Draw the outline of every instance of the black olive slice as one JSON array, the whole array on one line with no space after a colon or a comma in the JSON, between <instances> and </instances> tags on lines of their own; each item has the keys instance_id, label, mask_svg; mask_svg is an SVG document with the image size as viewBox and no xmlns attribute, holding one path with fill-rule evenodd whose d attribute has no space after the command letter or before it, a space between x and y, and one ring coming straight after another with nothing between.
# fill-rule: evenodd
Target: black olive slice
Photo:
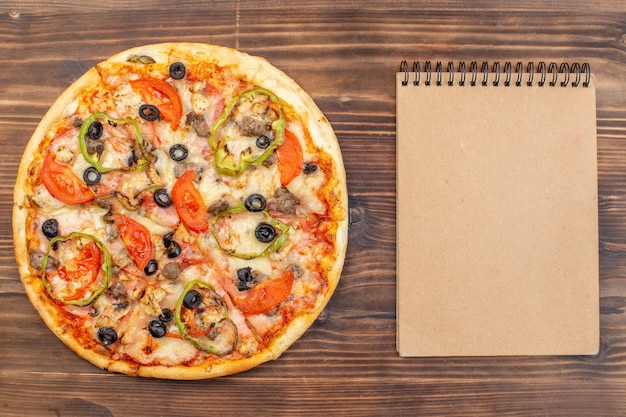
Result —
<instances>
[{"instance_id":1,"label":"black olive slice","mask_svg":"<svg viewBox=\"0 0 626 417\"><path fill-rule=\"evenodd\" d=\"M250 282L253 278L252 272L250 267L245 267L237 270L237 278L242 281L246 282Z\"/></svg>"},{"instance_id":2,"label":"black olive slice","mask_svg":"<svg viewBox=\"0 0 626 417\"><path fill-rule=\"evenodd\" d=\"M172 240L170 245L169 246L166 251L167 256L171 259L179 256L181 252L181 248L177 241Z\"/></svg>"},{"instance_id":3,"label":"black olive slice","mask_svg":"<svg viewBox=\"0 0 626 417\"><path fill-rule=\"evenodd\" d=\"M103 132L103 127L102 123L96 120L90 124L90 125L87 132L87 136L90 138L95 140L99 140L102 136Z\"/></svg>"},{"instance_id":4,"label":"black olive slice","mask_svg":"<svg viewBox=\"0 0 626 417\"><path fill-rule=\"evenodd\" d=\"M245 199L244 205L247 210L251 212L258 212L263 211L266 207L266 200L262 195L258 194L252 194Z\"/></svg>"},{"instance_id":5,"label":"black olive slice","mask_svg":"<svg viewBox=\"0 0 626 417\"><path fill-rule=\"evenodd\" d=\"M115 330L111 328L107 327L103 327L98 329L97 334L99 341L104 345L109 345L117 341L117 334Z\"/></svg>"},{"instance_id":6,"label":"black olive slice","mask_svg":"<svg viewBox=\"0 0 626 417\"><path fill-rule=\"evenodd\" d=\"M91 166L86 169L85 170L83 174L83 179L86 184L91 185L95 185L99 183L101 179L101 174L95 167Z\"/></svg>"},{"instance_id":7,"label":"black olive slice","mask_svg":"<svg viewBox=\"0 0 626 417\"><path fill-rule=\"evenodd\" d=\"M58 222L56 219L50 218L52 219L47 219L42 225L42 231L46 237L49 240L59 235Z\"/></svg>"},{"instance_id":8,"label":"black olive slice","mask_svg":"<svg viewBox=\"0 0 626 417\"><path fill-rule=\"evenodd\" d=\"M255 237L261 242L267 243L272 241L276 237L276 232L273 226L267 223L263 222L258 225L255 230Z\"/></svg>"},{"instance_id":9,"label":"black olive slice","mask_svg":"<svg viewBox=\"0 0 626 417\"><path fill-rule=\"evenodd\" d=\"M148 104L144 104L139 107L139 116L143 119L147 121L154 121L158 119L160 114L159 110L156 106Z\"/></svg>"},{"instance_id":10,"label":"black olive slice","mask_svg":"<svg viewBox=\"0 0 626 417\"><path fill-rule=\"evenodd\" d=\"M265 135L261 135L256 139L255 143L257 147L261 149L265 149L268 148L271 143L271 139L267 136Z\"/></svg>"},{"instance_id":11,"label":"black olive slice","mask_svg":"<svg viewBox=\"0 0 626 417\"><path fill-rule=\"evenodd\" d=\"M167 308L163 308L161 312L162 314L157 318L164 323L169 322L174 318L174 314L173 314L172 310L171 310Z\"/></svg>"},{"instance_id":12,"label":"black olive slice","mask_svg":"<svg viewBox=\"0 0 626 417\"><path fill-rule=\"evenodd\" d=\"M171 78L176 79L181 79L185 77L186 73L186 69L185 65L181 62L175 62L170 65L169 70L169 74Z\"/></svg>"},{"instance_id":13,"label":"black olive slice","mask_svg":"<svg viewBox=\"0 0 626 417\"><path fill-rule=\"evenodd\" d=\"M161 207L166 208L172 205L172 201L166 189L159 189L154 192L154 193L153 197L156 204Z\"/></svg>"},{"instance_id":14,"label":"black olive slice","mask_svg":"<svg viewBox=\"0 0 626 417\"><path fill-rule=\"evenodd\" d=\"M183 305L185 308L192 309L200 305L200 304L202 300L201 295L198 291L194 290L190 290L192 291L187 292L184 297L183 300Z\"/></svg>"},{"instance_id":15,"label":"black olive slice","mask_svg":"<svg viewBox=\"0 0 626 417\"><path fill-rule=\"evenodd\" d=\"M177 161L181 161L187 158L188 154L188 150L186 146L181 144L176 144L172 146L171 146L169 150L169 154L172 160Z\"/></svg>"},{"instance_id":16,"label":"black olive slice","mask_svg":"<svg viewBox=\"0 0 626 417\"><path fill-rule=\"evenodd\" d=\"M303 173L306 174L310 174L316 171L317 171L318 167L319 166L314 163L308 162L309 163L305 163L303 167Z\"/></svg>"},{"instance_id":17,"label":"black olive slice","mask_svg":"<svg viewBox=\"0 0 626 417\"><path fill-rule=\"evenodd\" d=\"M163 239L163 243L165 248L169 248L172 243L175 232L171 232L164 235Z\"/></svg>"},{"instance_id":18,"label":"black olive slice","mask_svg":"<svg viewBox=\"0 0 626 417\"><path fill-rule=\"evenodd\" d=\"M160 320L156 319L149 322L148 329L151 335L156 338L161 338L165 336L167 329L165 323Z\"/></svg>"},{"instance_id":19,"label":"black olive slice","mask_svg":"<svg viewBox=\"0 0 626 417\"><path fill-rule=\"evenodd\" d=\"M248 289L248 283L252 281L253 277L252 272L250 267L244 267L246 268L241 268L237 270L237 277L238 281L237 285L239 290L242 291Z\"/></svg>"},{"instance_id":20,"label":"black olive slice","mask_svg":"<svg viewBox=\"0 0 626 417\"><path fill-rule=\"evenodd\" d=\"M144 273L147 275L152 275L157 272L158 268L158 264L156 260L152 259L148 262L148 263L144 269Z\"/></svg>"}]
</instances>

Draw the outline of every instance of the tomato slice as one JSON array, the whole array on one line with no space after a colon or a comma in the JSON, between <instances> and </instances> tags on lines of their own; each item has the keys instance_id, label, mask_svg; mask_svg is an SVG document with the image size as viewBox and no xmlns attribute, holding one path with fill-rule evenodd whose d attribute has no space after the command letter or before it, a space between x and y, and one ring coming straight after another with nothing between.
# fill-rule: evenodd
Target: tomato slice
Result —
<instances>
[{"instance_id":1,"label":"tomato slice","mask_svg":"<svg viewBox=\"0 0 626 417\"><path fill-rule=\"evenodd\" d=\"M236 299L235 303L240 310L244 315L248 315L266 313L287 299L291 291L294 280L294 276L293 271L289 270L280 277L264 281L253 287L244 298Z\"/></svg>"},{"instance_id":2,"label":"tomato slice","mask_svg":"<svg viewBox=\"0 0 626 417\"><path fill-rule=\"evenodd\" d=\"M193 183L195 176L195 172L190 169L180 176L173 186L171 193L171 198L177 212L182 222L188 229L197 233L201 233L207 231L209 227L208 221L206 219L206 206L200 193L195 187Z\"/></svg>"},{"instance_id":3,"label":"tomato slice","mask_svg":"<svg viewBox=\"0 0 626 417\"><path fill-rule=\"evenodd\" d=\"M56 155L49 150L45 156L41 172L44 186L53 197L62 202L68 204L81 204L89 202L94 199L95 195L91 188L79 179L69 166L56 162Z\"/></svg>"},{"instance_id":4,"label":"tomato slice","mask_svg":"<svg viewBox=\"0 0 626 417\"><path fill-rule=\"evenodd\" d=\"M163 80L155 78L148 77L137 80L130 81L131 86L135 89L139 91L145 101L149 104L155 105L158 109L163 119L171 124L172 129L176 131L179 126L183 110L181 99L176 90L172 85Z\"/></svg>"},{"instance_id":5,"label":"tomato slice","mask_svg":"<svg viewBox=\"0 0 626 417\"><path fill-rule=\"evenodd\" d=\"M135 220L123 214L116 213L112 215L115 223L120 232L120 235L125 245L129 255L134 264L139 268L143 270L151 259L153 250L151 238L151 235L147 228Z\"/></svg>"},{"instance_id":6,"label":"tomato slice","mask_svg":"<svg viewBox=\"0 0 626 417\"><path fill-rule=\"evenodd\" d=\"M58 268L58 276L65 281L72 283L71 287L76 287L75 291L71 294L64 297L65 301L73 301L82 298L86 292L95 281L99 273L102 262L102 254L95 242L91 241L82 248L78 255L77 255L68 262Z\"/></svg>"},{"instance_id":7,"label":"tomato slice","mask_svg":"<svg viewBox=\"0 0 626 417\"><path fill-rule=\"evenodd\" d=\"M191 313L191 318L188 322L188 335L194 338L199 338L197 337L203 336L207 334L212 330L212 326L206 326L202 328L198 325L195 316L195 314Z\"/></svg>"},{"instance_id":8,"label":"tomato slice","mask_svg":"<svg viewBox=\"0 0 626 417\"><path fill-rule=\"evenodd\" d=\"M284 130L285 137L283 142L276 150L280 175L281 184L285 186L295 179L302 171L304 162L303 157L303 151L299 141L293 133L286 129Z\"/></svg>"}]
</instances>

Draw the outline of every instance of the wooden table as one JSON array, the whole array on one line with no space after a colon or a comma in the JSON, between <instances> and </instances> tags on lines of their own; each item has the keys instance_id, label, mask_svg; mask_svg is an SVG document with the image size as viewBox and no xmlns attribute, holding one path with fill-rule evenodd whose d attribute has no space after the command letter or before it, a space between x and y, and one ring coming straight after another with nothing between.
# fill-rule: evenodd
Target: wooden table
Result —
<instances>
[{"instance_id":1,"label":"wooden table","mask_svg":"<svg viewBox=\"0 0 626 417\"><path fill-rule=\"evenodd\" d=\"M247 415L500 416L626 416L626 3L614 1L563 2L553 1L397 1L363 2L344 0L299 2L277 1L135 1L123 7L114 0L87 2L78 0L36 1L3 0L0 10L0 137L2 152L0 160L0 415L67 416ZM212 380L185 382L133 378L101 371L73 354L46 328L26 298L14 260L11 233L12 192L20 156L37 123L60 92L96 62L131 46L164 41L197 41L224 45L262 56L294 78L313 97L336 130L346 163L350 204L350 241L343 277L327 309L314 326L279 359L242 374ZM395 74L402 59L589 62L597 80L597 108L600 219L601 352L594 356L479 358L400 358L395 351Z\"/></svg>"}]
</instances>

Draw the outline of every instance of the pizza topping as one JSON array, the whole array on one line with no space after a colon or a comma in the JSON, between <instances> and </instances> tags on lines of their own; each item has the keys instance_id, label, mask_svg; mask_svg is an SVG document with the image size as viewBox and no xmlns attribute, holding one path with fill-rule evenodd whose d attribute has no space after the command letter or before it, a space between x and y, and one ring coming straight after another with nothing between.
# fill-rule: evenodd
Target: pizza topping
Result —
<instances>
[{"instance_id":1,"label":"pizza topping","mask_svg":"<svg viewBox=\"0 0 626 417\"><path fill-rule=\"evenodd\" d=\"M94 192L85 184L80 180L68 165L57 163L54 152L47 151L41 170L41 174L44 186L53 197L66 204L83 204L92 201L95 196Z\"/></svg>"},{"instance_id":2,"label":"pizza topping","mask_svg":"<svg viewBox=\"0 0 626 417\"><path fill-rule=\"evenodd\" d=\"M239 291L243 291L252 288L256 282L255 277L252 271L251 267L245 267L237 270L236 275L237 273L237 287Z\"/></svg>"},{"instance_id":3,"label":"pizza topping","mask_svg":"<svg viewBox=\"0 0 626 417\"><path fill-rule=\"evenodd\" d=\"M93 140L98 140L102 138L103 133L104 129L102 123L97 120L93 120L89 125L86 135L89 138Z\"/></svg>"},{"instance_id":4,"label":"pizza topping","mask_svg":"<svg viewBox=\"0 0 626 417\"><path fill-rule=\"evenodd\" d=\"M42 274L41 278L44 286L50 297L64 304L83 306L90 304L108 287L112 273L112 261L108 251L104 245L93 236L78 232L74 232L67 236L58 236L50 240L46 254L43 259L41 267ZM50 258L50 253L53 249L57 251L59 260L69 257L68 261L60 262L55 271L48 271L47 264ZM102 279L97 278L104 275Z\"/></svg>"},{"instance_id":5,"label":"pizza topping","mask_svg":"<svg viewBox=\"0 0 626 417\"><path fill-rule=\"evenodd\" d=\"M97 334L98 339L103 345L107 346L112 344L116 342L118 337L116 332L113 328L107 327L103 327L98 329Z\"/></svg>"},{"instance_id":6,"label":"pizza topping","mask_svg":"<svg viewBox=\"0 0 626 417\"><path fill-rule=\"evenodd\" d=\"M285 129L284 141L276 150L281 183L284 187L292 181L303 171L303 150L297 137L289 130Z\"/></svg>"},{"instance_id":7,"label":"pizza topping","mask_svg":"<svg viewBox=\"0 0 626 417\"><path fill-rule=\"evenodd\" d=\"M162 118L171 125L172 130L177 131L182 115L182 101L175 88L170 84L163 80L150 77L146 77L136 80L130 81L131 86L140 93L147 104L151 104L157 107Z\"/></svg>"},{"instance_id":8,"label":"pizza topping","mask_svg":"<svg viewBox=\"0 0 626 417\"><path fill-rule=\"evenodd\" d=\"M219 296L212 286L199 280L192 280L185 288L177 303L175 311L175 320L180 333L183 338L191 342L199 349L221 356L230 353L235 349L238 339L237 327L229 317L227 305L223 298Z\"/></svg>"},{"instance_id":9,"label":"pizza topping","mask_svg":"<svg viewBox=\"0 0 626 417\"><path fill-rule=\"evenodd\" d=\"M163 322L166 323L171 321L172 319L173 321L174 316L173 311L168 308L163 308L161 312L161 315L159 315L158 319Z\"/></svg>"},{"instance_id":10,"label":"pizza topping","mask_svg":"<svg viewBox=\"0 0 626 417\"><path fill-rule=\"evenodd\" d=\"M287 299L291 291L294 280L294 276L293 271L287 270L283 275L277 278L266 280L253 287L245 297L236 299L236 305L244 315L260 314L268 312Z\"/></svg>"},{"instance_id":11,"label":"pizza topping","mask_svg":"<svg viewBox=\"0 0 626 417\"><path fill-rule=\"evenodd\" d=\"M226 199L221 199L208 207L207 212L208 213L212 216L217 216L219 212L220 212L229 208L230 204L229 203Z\"/></svg>"},{"instance_id":12,"label":"pizza topping","mask_svg":"<svg viewBox=\"0 0 626 417\"><path fill-rule=\"evenodd\" d=\"M174 235L175 235L175 232L169 232L163 236L163 244L165 248L167 248L172 244Z\"/></svg>"},{"instance_id":13,"label":"pizza topping","mask_svg":"<svg viewBox=\"0 0 626 417\"><path fill-rule=\"evenodd\" d=\"M186 73L186 69L185 65L181 62L175 62L170 65L169 70L169 75L174 79L178 79L176 80L182 79L185 77Z\"/></svg>"},{"instance_id":14,"label":"pizza topping","mask_svg":"<svg viewBox=\"0 0 626 417\"><path fill-rule=\"evenodd\" d=\"M91 166L86 169L85 170L83 174L83 179L86 184L91 185L95 185L99 183L101 179L101 175L98 171L97 169L92 166Z\"/></svg>"},{"instance_id":15,"label":"pizza topping","mask_svg":"<svg viewBox=\"0 0 626 417\"><path fill-rule=\"evenodd\" d=\"M90 139L86 137L85 140L85 144L87 151L87 153L91 155L95 155L96 156L94 157L99 159L102 155L104 151L104 145L102 141Z\"/></svg>"},{"instance_id":16,"label":"pizza topping","mask_svg":"<svg viewBox=\"0 0 626 417\"><path fill-rule=\"evenodd\" d=\"M142 271L147 266L152 256L152 250L153 252L151 237L150 233L147 228L140 223L128 216L114 212L113 217L115 224L119 230L121 238L128 252L129 257L138 268Z\"/></svg>"},{"instance_id":17,"label":"pizza topping","mask_svg":"<svg viewBox=\"0 0 626 417\"><path fill-rule=\"evenodd\" d=\"M83 123L79 131L78 138L80 150L85 160L101 173L123 170L127 169L135 163L140 162L136 169L142 169L146 167L150 160L149 156L145 155L143 151L144 146L142 134L136 121L132 118L116 119L103 112L97 112L90 115ZM134 152L135 142L139 150L142 154L140 160L134 155L132 163L128 163L128 166L108 167L101 165L100 161L103 151L95 154L88 147L86 138L91 125L98 119L104 120L110 125L114 127L125 125L130 125L134 134L133 140L127 145L131 147L131 151ZM117 142L111 144L111 148L121 147Z\"/></svg>"},{"instance_id":18,"label":"pizza topping","mask_svg":"<svg viewBox=\"0 0 626 417\"><path fill-rule=\"evenodd\" d=\"M267 223L263 222L258 225L255 229L255 236L260 242L267 243L273 241L276 235L276 232L273 226Z\"/></svg>"},{"instance_id":19,"label":"pizza topping","mask_svg":"<svg viewBox=\"0 0 626 417\"><path fill-rule=\"evenodd\" d=\"M170 197L167 192L167 190L161 188L156 190L153 195L154 200L157 205L161 207L166 208L172 205L172 202Z\"/></svg>"},{"instance_id":20,"label":"pizza topping","mask_svg":"<svg viewBox=\"0 0 626 417\"><path fill-rule=\"evenodd\" d=\"M290 192L287 187L284 186L277 189L275 194L273 198L269 200L268 204L268 208L273 211L281 212L287 214L294 214L298 205L301 203L297 196Z\"/></svg>"},{"instance_id":21,"label":"pizza topping","mask_svg":"<svg viewBox=\"0 0 626 417\"><path fill-rule=\"evenodd\" d=\"M117 308L124 308L128 305L129 301L128 294L126 288L122 283L118 281L109 288L108 292L112 300L112 304Z\"/></svg>"},{"instance_id":22,"label":"pizza topping","mask_svg":"<svg viewBox=\"0 0 626 417\"><path fill-rule=\"evenodd\" d=\"M274 94L263 88L257 88L247 91L232 100L212 127L209 139L210 146L215 152L214 160L217 171L223 174L235 176L239 175L249 167L261 164L283 142L285 119L281 104ZM260 148L255 144L260 135L274 138L266 148Z\"/></svg>"},{"instance_id":23,"label":"pizza topping","mask_svg":"<svg viewBox=\"0 0 626 417\"><path fill-rule=\"evenodd\" d=\"M203 115L193 112L189 112L186 117L186 122L190 124L198 135L202 137L208 137L210 134L210 127L206 119Z\"/></svg>"},{"instance_id":24,"label":"pizza topping","mask_svg":"<svg viewBox=\"0 0 626 417\"><path fill-rule=\"evenodd\" d=\"M257 212L265 210L266 206L266 200L262 195L258 194L252 194L247 197L244 203L246 209L251 212Z\"/></svg>"},{"instance_id":25,"label":"pizza topping","mask_svg":"<svg viewBox=\"0 0 626 417\"><path fill-rule=\"evenodd\" d=\"M271 142L271 139L266 135L261 135L256 139L255 144L258 148L262 149L266 149L270 146Z\"/></svg>"},{"instance_id":26,"label":"pizza topping","mask_svg":"<svg viewBox=\"0 0 626 417\"><path fill-rule=\"evenodd\" d=\"M171 159L178 162L183 160L187 158L188 154L188 149L185 145L181 144L176 144L172 146L171 146L169 150L169 155Z\"/></svg>"},{"instance_id":27,"label":"pizza topping","mask_svg":"<svg viewBox=\"0 0 626 417\"><path fill-rule=\"evenodd\" d=\"M145 120L148 121L154 121L159 119L160 115L159 109L156 106L148 104L144 104L139 107L139 108L138 112L140 117Z\"/></svg>"},{"instance_id":28,"label":"pizza topping","mask_svg":"<svg viewBox=\"0 0 626 417\"><path fill-rule=\"evenodd\" d=\"M256 212L249 212L243 203L219 212L212 222L212 233L220 250L232 256L242 259L252 259L266 256L278 250L289 237L289 226L272 217L267 210ZM258 242L271 243L266 246L258 246ZM256 246L252 240L257 241ZM264 220L258 221L259 217Z\"/></svg>"},{"instance_id":29,"label":"pizza topping","mask_svg":"<svg viewBox=\"0 0 626 417\"><path fill-rule=\"evenodd\" d=\"M181 253L181 248L178 242L174 241L171 241L171 244L167 247L166 252L167 257L171 259L178 257Z\"/></svg>"},{"instance_id":30,"label":"pizza topping","mask_svg":"<svg viewBox=\"0 0 626 417\"><path fill-rule=\"evenodd\" d=\"M29 265L33 268L37 270L41 270L43 264L46 257L46 253L36 250L30 250L29 253ZM46 262L46 267L48 270L52 270L57 267L58 264L57 259L49 255Z\"/></svg>"},{"instance_id":31,"label":"pizza topping","mask_svg":"<svg viewBox=\"0 0 626 417\"><path fill-rule=\"evenodd\" d=\"M158 268L158 264L156 260L152 259L150 259L144 269L144 273L149 276L154 274L157 272Z\"/></svg>"},{"instance_id":32,"label":"pizza topping","mask_svg":"<svg viewBox=\"0 0 626 417\"><path fill-rule=\"evenodd\" d=\"M128 196L119 191L115 191L112 196L114 196L124 209L131 211L135 211L139 209L140 201L134 196ZM108 195L106 195L108 196L104 196L101 200L112 197Z\"/></svg>"},{"instance_id":33,"label":"pizza topping","mask_svg":"<svg viewBox=\"0 0 626 417\"><path fill-rule=\"evenodd\" d=\"M172 280L177 279L180 273L180 267L178 263L176 262L168 262L164 267L161 273L163 277Z\"/></svg>"},{"instance_id":34,"label":"pizza topping","mask_svg":"<svg viewBox=\"0 0 626 417\"><path fill-rule=\"evenodd\" d=\"M174 174L175 178L178 178L188 171L191 170L197 173L197 174L201 174L202 172L202 168L201 168L196 165L189 163L183 162L175 165L174 170Z\"/></svg>"},{"instance_id":35,"label":"pizza topping","mask_svg":"<svg viewBox=\"0 0 626 417\"><path fill-rule=\"evenodd\" d=\"M195 171L189 170L178 178L172 188L171 194L171 198L174 204L176 210L183 224L190 230L197 233L201 233L208 230L209 226L205 217L206 213L206 206L199 191L195 187L193 182L195 178Z\"/></svg>"},{"instance_id":36,"label":"pizza topping","mask_svg":"<svg viewBox=\"0 0 626 417\"><path fill-rule=\"evenodd\" d=\"M48 240L58 236L59 234L59 227L58 222L56 219L52 218L51 219L47 219L42 225L42 231Z\"/></svg>"},{"instance_id":37,"label":"pizza topping","mask_svg":"<svg viewBox=\"0 0 626 417\"><path fill-rule=\"evenodd\" d=\"M167 329L166 324L162 321L158 319L157 319L150 321L148 327L149 332L153 337L158 338L164 337L166 335Z\"/></svg>"},{"instance_id":38,"label":"pizza topping","mask_svg":"<svg viewBox=\"0 0 626 417\"><path fill-rule=\"evenodd\" d=\"M152 57L145 55L132 55L131 57L126 60L129 62L145 64L151 64L156 62Z\"/></svg>"},{"instance_id":39,"label":"pizza topping","mask_svg":"<svg viewBox=\"0 0 626 417\"><path fill-rule=\"evenodd\" d=\"M201 296L199 292L195 290L190 290L184 295L183 300L183 306L188 309L192 309L198 306L199 306L202 301L202 300Z\"/></svg>"},{"instance_id":40,"label":"pizza topping","mask_svg":"<svg viewBox=\"0 0 626 417\"><path fill-rule=\"evenodd\" d=\"M310 162L308 162L304 164L303 171L304 174L307 175L311 174L317 171L318 167L318 165L314 163Z\"/></svg>"},{"instance_id":41,"label":"pizza topping","mask_svg":"<svg viewBox=\"0 0 626 417\"><path fill-rule=\"evenodd\" d=\"M67 282L70 292L65 295L65 300L73 301L82 297L87 288L96 280L100 272L101 258L101 252L94 242L89 242L87 245L83 246L78 255L70 259L69 261L58 267L57 272L60 279ZM74 291L73 295L71 291Z\"/></svg>"}]
</instances>

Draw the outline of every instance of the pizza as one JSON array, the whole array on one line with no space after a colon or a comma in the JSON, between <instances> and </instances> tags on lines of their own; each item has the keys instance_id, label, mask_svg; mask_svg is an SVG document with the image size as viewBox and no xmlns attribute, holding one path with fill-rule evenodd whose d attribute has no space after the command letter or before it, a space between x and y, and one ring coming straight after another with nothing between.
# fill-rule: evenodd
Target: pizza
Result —
<instances>
[{"instance_id":1,"label":"pizza","mask_svg":"<svg viewBox=\"0 0 626 417\"><path fill-rule=\"evenodd\" d=\"M109 58L87 71L61 94L40 122L25 149L14 190L13 228L16 259L26 294L46 325L59 339L80 356L100 368L129 375L173 379L201 379L238 373L278 357L312 325L332 296L341 275L347 243L347 195L345 175L340 149L333 128L310 97L289 77L262 58L228 48L198 43L165 43L132 48Z\"/></svg>"}]
</instances>

